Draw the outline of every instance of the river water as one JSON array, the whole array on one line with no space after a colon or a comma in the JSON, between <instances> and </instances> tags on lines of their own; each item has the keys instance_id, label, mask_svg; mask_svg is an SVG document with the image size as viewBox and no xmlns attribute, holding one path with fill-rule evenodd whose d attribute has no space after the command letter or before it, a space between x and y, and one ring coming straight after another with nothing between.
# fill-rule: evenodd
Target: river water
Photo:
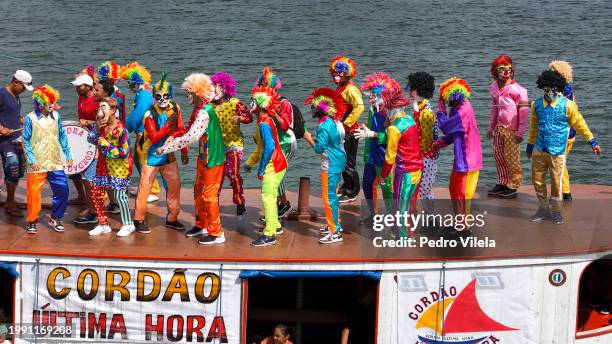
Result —
<instances>
[{"instance_id":1,"label":"river water","mask_svg":"<svg viewBox=\"0 0 612 344\"><path fill-rule=\"evenodd\" d=\"M31 1L1 0L0 5L0 80L8 81L15 69L22 68L32 72L35 84L48 83L61 91L62 115L64 119L76 119L76 93L69 83L75 73L91 62L96 65L107 59L114 59L121 64L136 60L149 67L156 81L162 71L167 71L171 82L178 84L188 74L196 71L211 74L219 70L230 71L238 81L238 96L248 102L248 93L263 66L272 65L283 82L282 94L301 106L311 128L315 126L309 111L301 104L313 88L333 85L327 70L328 62L337 54L348 55L358 63L358 84L366 74L376 71L388 72L402 83L409 72L426 71L435 76L437 84L451 76L464 77L473 88L473 103L483 141L484 167L479 185L493 185L496 179L491 142L485 138L490 102L488 94L490 61L500 54L509 54L515 62L517 81L527 88L531 99L541 95L535 84L536 77L552 59L566 59L573 64L575 91L582 113L602 145L605 154L598 160L592 156L589 145L579 138L568 162L573 183L611 184L609 149L612 139L609 122L612 40L612 2L604 0L576 1L537 1L519 0L502 2L486 0L422 1L243 1L89 1ZM318 159L305 142L300 142L299 152L290 165L287 175L290 188L296 189L299 176L311 176L315 186L319 184ZM441 154L438 185L446 185L451 167L452 150L448 149ZM243 128L246 139L245 155L253 150L253 124ZM191 165L181 169L185 186L193 182L195 164L193 159ZM261 183L252 175L245 178L245 187L258 187ZM530 183L529 164L523 155L525 183ZM178 92L176 99L189 114L184 93ZM32 105L24 93L24 113L31 111ZM124 82L120 86L131 98Z\"/></svg>"}]
</instances>

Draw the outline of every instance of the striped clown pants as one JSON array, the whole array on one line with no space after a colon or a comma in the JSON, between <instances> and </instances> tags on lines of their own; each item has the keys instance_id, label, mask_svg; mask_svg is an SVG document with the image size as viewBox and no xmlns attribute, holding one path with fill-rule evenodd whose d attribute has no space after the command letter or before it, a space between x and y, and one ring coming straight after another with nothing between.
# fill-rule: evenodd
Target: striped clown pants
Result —
<instances>
[{"instance_id":1,"label":"striped clown pants","mask_svg":"<svg viewBox=\"0 0 612 344\"><path fill-rule=\"evenodd\" d=\"M416 204L419 186L422 175L422 170L407 172L396 165L395 168L395 173L393 181L393 187L394 213L400 212L401 216L406 213L411 214L415 213L416 209ZM399 227L399 232L400 236L407 237L408 233L403 225ZM413 226L411 225L410 237L412 234Z\"/></svg>"},{"instance_id":2,"label":"striped clown pants","mask_svg":"<svg viewBox=\"0 0 612 344\"><path fill-rule=\"evenodd\" d=\"M499 126L495 128L493 136L493 152L498 176L498 180L497 184L505 186L512 189L516 189L522 185L522 172L520 158L520 144L515 141L516 136L514 130L512 130Z\"/></svg>"},{"instance_id":3,"label":"striped clown pants","mask_svg":"<svg viewBox=\"0 0 612 344\"><path fill-rule=\"evenodd\" d=\"M322 191L322 197L324 208L327 226L331 233L342 232L342 230L339 219L339 204L336 190L341 177L341 173L328 173L328 171L321 171Z\"/></svg>"},{"instance_id":4,"label":"striped clown pants","mask_svg":"<svg viewBox=\"0 0 612 344\"><path fill-rule=\"evenodd\" d=\"M106 187L93 185L91 190L93 203L98 219L98 223L101 225L109 225L107 212L107 208L105 203ZM129 225L133 224L129 208L129 200L127 194L126 189L112 189L113 194L119 206L121 219L123 225Z\"/></svg>"},{"instance_id":5,"label":"striped clown pants","mask_svg":"<svg viewBox=\"0 0 612 344\"><path fill-rule=\"evenodd\" d=\"M63 217L67 206L69 190L67 178L63 170L58 171L38 172L31 172L27 173L27 221L32 222L37 220L41 209L41 194L45 181L48 181L51 187L53 195L52 200L52 211L51 215L56 218L60 218Z\"/></svg>"}]
</instances>

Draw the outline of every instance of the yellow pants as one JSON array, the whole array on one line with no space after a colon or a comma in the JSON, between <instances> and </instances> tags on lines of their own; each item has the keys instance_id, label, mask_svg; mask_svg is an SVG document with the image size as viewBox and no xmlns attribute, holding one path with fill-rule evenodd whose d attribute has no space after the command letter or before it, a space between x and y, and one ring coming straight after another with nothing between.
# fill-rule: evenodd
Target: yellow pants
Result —
<instances>
[{"instance_id":1,"label":"yellow pants","mask_svg":"<svg viewBox=\"0 0 612 344\"><path fill-rule=\"evenodd\" d=\"M520 144L516 142L516 135L515 131L499 126L495 128L493 139L493 148L494 158L498 175L498 180L497 184L506 186L512 189L516 189L521 186L522 180L522 173L520 157Z\"/></svg>"},{"instance_id":2,"label":"yellow pants","mask_svg":"<svg viewBox=\"0 0 612 344\"><path fill-rule=\"evenodd\" d=\"M531 160L532 162L532 181L536 194L538 198L540 207L547 208L551 206L553 211L561 211L562 191L562 187L561 183L563 174L565 167L565 155L553 156L548 153L537 150L534 150ZM546 177L550 170L551 178L551 187L550 200L548 197L546 179Z\"/></svg>"},{"instance_id":3,"label":"yellow pants","mask_svg":"<svg viewBox=\"0 0 612 344\"><path fill-rule=\"evenodd\" d=\"M569 194L570 192L570 183L568 170L567 165L567 159L575 141L575 136L574 138L568 139L568 140L565 153L566 158L566 162L563 174L562 185L563 193L565 194Z\"/></svg>"}]
</instances>

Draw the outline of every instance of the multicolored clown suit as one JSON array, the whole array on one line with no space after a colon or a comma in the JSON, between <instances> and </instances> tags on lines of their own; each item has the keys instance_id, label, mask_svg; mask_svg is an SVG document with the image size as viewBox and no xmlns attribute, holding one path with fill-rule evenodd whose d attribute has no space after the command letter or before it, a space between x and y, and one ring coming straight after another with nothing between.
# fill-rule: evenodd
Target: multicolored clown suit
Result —
<instances>
[{"instance_id":1,"label":"multicolored clown suit","mask_svg":"<svg viewBox=\"0 0 612 344\"><path fill-rule=\"evenodd\" d=\"M357 70L355 62L349 58L342 56L336 56L330 63L329 70L337 86L337 90L348 105L346 112L340 118L346 129L346 134L344 148L347 155L347 162L345 170L342 175L343 177L343 183L340 189L340 193L348 200L354 199L358 195L360 187L359 176L357 170L356 159L358 147L358 139L354 137L354 133L358 128L358 120L364 110L363 99L362 94L351 80L357 75Z\"/></svg>"},{"instance_id":2,"label":"multicolored clown suit","mask_svg":"<svg viewBox=\"0 0 612 344\"><path fill-rule=\"evenodd\" d=\"M119 206L123 226L120 231L119 235L129 234L134 231L133 224L130 213L127 192L133 165L132 156L129 147L129 132L117 118L118 105L115 99L109 97L100 103L98 118L104 118L108 123L106 127L101 128L97 126L92 129L88 136L87 141L98 146L99 157L96 167L96 174L92 181L92 197L98 220L98 227L91 231L91 235L106 233L110 232L105 199L106 190L111 189Z\"/></svg>"},{"instance_id":3,"label":"multicolored clown suit","mask_svg":"<svg viewBox=\"0 0 612 344\"><path fill-rule=\"evenodd\" d=\"M177 220L180 210L180 175L177 161L173 153L158 155L156 153L157 148L162 147L166 139L172 134L179 130L183 130L183 121L180 106L170 100L173 96L173 87L166 79L168 74L162 73L161 80L156 83L153 90L157 102L144 114L144 121L146 137L150 144L148 149L146 162L142 166L140 182L138 190L134 221L144 221L147 207L147 200L152 186L159 172L162 176L167 186L168 223L173 223ZM187 161L188 148L184 147L181 152L183 162Z\"/></svg>"},{"instance_id":4,"label":"multicolored clown suit","mask_svg":"<svg viewBox=\"0 0 612 344\"><path fill-rule=\"evenodd\" d=\"M491 74L493 81L488 88L492 101L487 137L493 138L493 153L498 175L497 185L488 194L495 194L505 197L516 197L516 190L522 185L522 172L520 158L520 143L527 127L529 109L528 104L528 91L514 80L514 67L509 56L501 55L494 60L491 65Z\"/></svg>"},{"instance_id":5,"label":"multicolored clown suit","mask_svg":"<svg viewBox=\"0 0 612 344\"><path fill-rule=\"evenodd\" d=\"M344 133L344 127L340 121L335 118L340 114L344 114L346 105L341 95L335 90L328 88L320 88L314 90L311 95L305 101L305 105L311 105L313 116L318 119L318 126L316 132L316 143L314 147L314 152L321 155L321 167L322 197L329 234L320 240L321 243L329 243L334 236L334 242L342 240L341 234L342 230L339 219L338 212L339 203L336 189L346 165L346 154L343 147Z\"/></svg>"},{"instance_id":6,"label":"multicolored clown suit","mask_svg":"<svg viewBox=\"0 0 612 344\"><path fill-rule=\"evenodd\" d=\"M53 196L52 201L52 218L57 220L62 218L67 207L69 189L60 152L64 153L68 161L72 161L72 157L66 134L59 114L54 109L59 98L59 92L47 85L36 87L33 92L34 106L34 111L25 116L23 130L24 148L28 163L27 176L27 222L36 224L41 208L41 194L44 182L48 181L52 189Z\"/></svg>"},{"instance_id":7,"label":"multicolored clown suit","mask_svg":"<svg viewBox=\"0 0 612 344\"><path fill-rule=\"evenodd\" d=\"M196 227L207 231L208 235L200 240L200 244L210 244L223 243L225 238L221 224L218 201L219 189L223 180L224 164L226 160L225 149L220 123L213 106L210 102L214 97L215 92L213 84L209 76L201 73L193 73L187 77L183 83L182 87L188 94L189 103L194 105L188 128L171 135L174 139L162 147L158 151L164 154L170 153L186 147L190 144L199 140L199 151L197 164L196 179L194 185L194 197L196 209Z\"/></svg>"},{"instance_id":8,"label":"multicolored clown suit","mask_svg":"<svg viewBox=\"0 0 612 344\"><path fill-rule=\"evenodd\" d=\"M104 61L98 68L98 76L100 80L110 80L114 85L117 80L121 79L121 69L119 65L114 61ZM119 112L119 120L123 123L125 123L125 96L115 85L115 90L111 97L117 100Z\"/></svg>"},{"instance_id":9,"label":"multicolored clown suit","mask_svg":"<svg viewBox=\"0 0 612 344\"><path fill-rule=\"evenodd\" d=\"M134 158L134 165L142 177L142 165L146 163L147 156L151 143L144 137L146 134L144 128L144 115L154 104L154 100L151 89L148 85L151 81L150 73L147 69L136 62L132 62L122 67L120 71L121 78L127 81L130 89L135 93L134 104L133 109L127 117L125 123L126 127L130 133L135 133L135 141L132 153ZM155 180L151 189L151 195L155 196L159 195L160 189L159 183Z\"/></svg>"},{"instance_id":10,"label":"multicolored clown suit","mask_svg":"<svg viewBox=\"0 0 612 344\"><path fill-rule=\"evenodd\" d=\"M222 132L225 146L226 161L224 167L224 178L227 177L231 184L233 192L233 202L237 207L237 214L242 215L245 210L245 200L243 190L243 179L240 173L240 167L242 162L244 141L240 126L241 123L246 124L251 123L253 119L248 108L235 97L236 93L236 82L231 75L225 72L218 72L211 77L212 84L217 88L215 98L212 102L220 122Z\"/></svg>"},{"instance_id":11,"label":"multicolored clown suit","mask_svg":"<svg viewBox=\"0 0 612 344\"><path fill-rule=\"evenodd\" d=\"M571 66L567 61L559 60L550 61L549 68L550 70L559 72L564 78L567 83L562 93L564 97L575 102L576 102L573 92L573 70ZM566 161L562 181L563 199L570 201L571 197L570 183L567 162L567 158L575 142L576 130L570 126L568 140L565 153Z\"/></svg>"},{"instance_id":12,"label":"multicolored clown suit","mask_svg":"<svg viewBox=\"0 0 612 344\"><path fill-rule=\"evenodd\" d=\"M434 148L438 150L451 144L454 144L454 161L449 183L449 189L455 214L465 214L470 212L469 202L472 198L477 186L480 169L482 169L482 149L476 120L473 109L469 100L471 89L465 80L458 78L452 78L447 80L440 85L440 94L439 111L437 115L439 126L444 136L433 143ZM446 108L446 102L450 107L450 111L447 117Z\"/></svg>"},{"instance_id":13,"label":"multicolored clown suit","mask_svg":"<svg viewBox=\"0 0 612 344\"><path fill-rule=\"evenodd\" d=\"M552 213L552 220L557 224L564 223L561 214L562 187L561 182L565 165L565 156L570 125L591 144L594 151L598 155L599 147L598 142L589 129L575 102L561 95L566 85L565 79L559 72L547 70L540 75L537 82L538 88L544 89L544 96L533 101L531 106L530 127L528 137L527 154L532 160L532 180L539 202L540 208L532 220L536 221L544 218L543 213L548 211L550 202ZM550 172L551 178L551 186L550 201L547 194L546 177Z\"/></svg>"},{"instance_id":14,"label":"multicolored clown suit","mask_svg":"<svg viewBox=\"0 0 612 344\"><path fill-rule=\"evenodd\" d=\"M256 146L256 150L252 153L245 163L247 169L249 169L259 162L259 167L257 173L258 178L263 181L261 190L266 224L262 234L268 238L274 238L278 229L281 227L278 217L278 206L277 204L278 188L284 177L287 167L287 160L281 149L276 126L271 116L275 112L280 110L280 95L271 87L258 86L252 89L251 95L257 115L257 125L254 138Z\"/></svg>"},{"instance_id":15,"label":"multicolored clown suit","mask_svg":"<svg viewBox=\"0 0 612 344\"><path fill-rule=\"evenodd\" d=\"M418 190L422 175L423 161L419 144L418 128L412 116L407 116L403 108L410 103L404 96L401 87L398 85L382 92L383 105L387 110L390 124L385 134L378 134L379 143L387 142L387 147L384 164L381 173L381 178L387 178L395 165L395 171L393 181L393 206L394 212L407 213L414 213L416 209L416 202ZM404 226L399 226L399 234L404 237L409 235Z\"/></svg>"},{"instance_id":16,"label":"multicolored clown suit","mask_svg":"<svg viewBox=\"0 0 612 344\"><path fill-rule=\"evenodd\" d=\"M290 162L296 153L297 149L297 141L293 130L294 126L293 119L293 107L290 101L286 98L280 96L280 101L279 110L270 114L277 127L278 138L281 149L288 163ZM280 79L272 70L271 67L267 66L263 70L262 74L256 83L256 87L272 87L278 95L279 91L282 87ZM285 195L286 187L283 177L279 186L278 195ZM280 206L284 206L290 208L289 204L284 205L279 203Z\"/></svg>"},{"instance_id":17,"label":"multicolored clown suit","mask_svg":"<svg viewBox=\"0 0 612 344\"><path fill-rule=\"evenodd\" d=\"M413 101L412 106L414 110L413 117L417 126L419 135L421 156L423 156L423 173L419 187L419 197L423 203L423 209L425 213L430 214L434 212L434 200L433 187L436 177L438 162L438 155L437 151L431 149L432 143L438 139L438 124L436 118L429 100L433 95L435 88L434 78L430 74L423 72L416 72L408 76L408 84L406 90L410 92L410 97Z\"/></svg>"},{"instance_id":18,"label":"multicolored clown suit","mask_svg":"<svg viewBox=\"0 0 612 344\"><path fill-rule=\"evenodd\" d=\"M364 168L362 180L362 185L364 196L370 212L370 217L374 215L378 206L378 201L376 185L380 184L383 199L385 203L386 211L390 212L392 209L393 196L391 175L384 179L381 176L382 167L384 163L386 151L386 144L380 144L376 138L366 138L364 152ZM381 93L386 89L400 86L384 72L375 72L365 77L365 83L361 84L361 89L368 97L371 105L368 114L367 122L366 126L372 131L377 133L384 134L386 130L385 122L387 119L387 109L381 109L378 102L381 101Z\"/></svg>"}]
</instances>

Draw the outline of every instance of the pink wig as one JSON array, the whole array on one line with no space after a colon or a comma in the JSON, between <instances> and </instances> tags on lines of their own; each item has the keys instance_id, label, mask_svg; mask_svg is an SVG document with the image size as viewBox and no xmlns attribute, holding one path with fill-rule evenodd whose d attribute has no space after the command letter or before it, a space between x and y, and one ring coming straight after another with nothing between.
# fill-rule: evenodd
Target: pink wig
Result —
<instances>
[{"instance_id":1,"label":"pink wig","mask_svg":"<svg viewBox=\"0 0 612 344\"><path fill-rule=\"evenodd\" d=\"M220 71L211 76L211 80L213 84L222 86L224 94L224 98L227 99L234 97L236 94L236 82L232 76L228 72Z\"/></svg>"}]
</instances>

